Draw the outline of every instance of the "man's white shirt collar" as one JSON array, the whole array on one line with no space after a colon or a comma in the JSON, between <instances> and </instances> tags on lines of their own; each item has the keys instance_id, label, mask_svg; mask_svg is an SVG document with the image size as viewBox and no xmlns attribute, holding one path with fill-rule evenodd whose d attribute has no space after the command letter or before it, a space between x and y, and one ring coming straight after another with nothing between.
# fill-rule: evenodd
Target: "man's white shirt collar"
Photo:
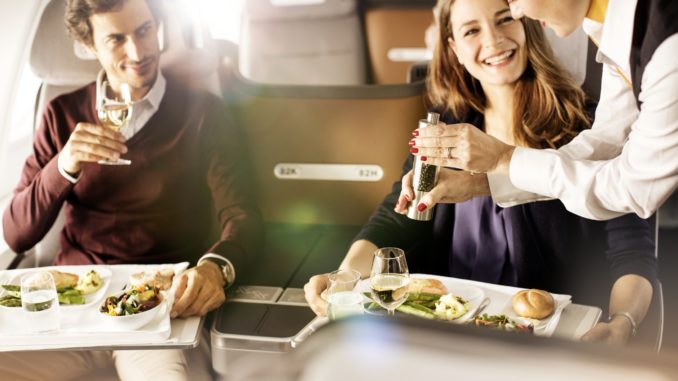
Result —
<instances>
[{"instance_id":1,"label":"man's white shirt collar","mask_svg":"<svg viewBox=\"0 0 678 381\"><path fill-rule=\"evenodd\" d=\"M141 99L135 102L132 117L127 127L121 131L125 138L129 139L141 130L148 122L154 114L158 111L166 90L166 80L160 71L155 82L147 94Z\"/></svg>"},{"instance_id":2,"label":"man's white shirt collar","mask_svg":"<svg viewBox=\"0 0 678 381\"><path fill-rule=\"evenodd\" d=\"M637 0L610 0L607 9L603 25L591 19L584 19L583 28L586 33L599 43L598 51L596 57L596 62L617 66L621 70L630 78L630 65L629 61L633 30L634 19Z\"/></svg>"},{"instance_id":3,"label":"man's white shirt collar","mask_svg":"<svg viewBox=\"0 0 678 381\"><path fill-rule=\"evenodd\" d=\"M158 109L164 95L166 88L166 80L159 70L156 80L154 84L149 91L139 102L148 101L151 107L156 110Z\"/></svg>"}]
</instances>

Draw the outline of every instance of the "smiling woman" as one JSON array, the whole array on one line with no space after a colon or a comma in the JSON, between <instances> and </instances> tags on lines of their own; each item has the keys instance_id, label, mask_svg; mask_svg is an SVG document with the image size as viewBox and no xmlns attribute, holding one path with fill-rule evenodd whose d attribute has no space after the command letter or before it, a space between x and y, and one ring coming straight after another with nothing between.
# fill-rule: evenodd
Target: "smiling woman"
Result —
<instances>
[{"instance_id":1,"label":"smiling woman","mask_svg":"<svg viewBox=\"0 0 678 381\"><path fill-rule=\"evenodd\" d=\"M538 22L529 19L513 20L508 7L504 1L480 0L484 7L470 7L467 0L447 0L441 9L439 35L439 43L435 50L428 81L430 90L429 95L432 104L445 105L456 118L461 118L470 111L484 112L489 109L514 105L515 112L510 112L513 126L509 129L494 131L506 140L533 147L552 148L568 142L578 133L574 128L591 125L584 111L584 96L581 90L555 59ZM492 104L490 95L507 90L516 96L507 98L512 101L505 104ZM560 89L560 99L552 89ZM492 118L491 112L484 117ZM441 156L433 153L426 156Z\"/></svg>"},{"instance_id":2,"label":"smiling woman","mask_svg":"<svg viewBox=\"0 0 678 381\"><path fill-rule=\"evenodd\" d=\"M483 9L459 6L455 2L454 9L459 8L458 12L453 10L451 19L452 35L448 36L448 41L460 64L464 66L468 72L483 84L490 84L498 86L513 83L524 71L527 64L527 54L525 44L525 30L520 22L512 18L508 7L500 9L493 14ZM491 90L484 87L485 92Z\"/></svg>"}]
</instances>

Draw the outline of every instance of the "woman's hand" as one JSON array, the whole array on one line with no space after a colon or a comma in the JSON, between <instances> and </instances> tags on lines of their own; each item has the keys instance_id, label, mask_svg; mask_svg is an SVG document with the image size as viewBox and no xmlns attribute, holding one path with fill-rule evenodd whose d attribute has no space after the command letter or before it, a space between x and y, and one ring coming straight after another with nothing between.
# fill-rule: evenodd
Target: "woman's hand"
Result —
<instances>
[{"instance_id":1,"label":"woman's hand","mask_svg":"<svg viewBox=\"0 0 678 381\"><path fill-rule=\"evenodd\" d=\"M625 344L631 335L632 328L628 320L623 317L616 317L607 323L602 322L597 324L590 330L582 336L581 341L599 342L603 342L611 344L620 345Z\"/></svg>"},{"instance_id":2,"label":"woman's hand","mask_svg":"<svg viewBox=\"0 0 678 381\"><path fill-rule=\"evenodd\" d=\"M414 138L410 144L413 145L410 151L417 156L426 156L426 163L435 165L462 169L467 171L484 173L493 171L508 172L508 166L514 147L504 143L496 138L485 133L471 124L462 123L449 125L442 123L434 126L418 129L413 132Z\"/></svg>"},{"instance_id":3,"label":"woman's hand","mask_svg":"<svg viewBox=\"0 0 678 381\"><path fill-rule=\"evenodd\" d=\"M312 310L319 316L327 316L327 303L321 296L322 292L326 290L329 281L328 274L314 275L304 286L305 298Z\"/></svg>"},{"instance_id":4,"label":"woman's hand","mask_svg":"<svg viewBox=\"0 0 678 381\"><path fill-rule=\"evenodd\" d=\"M440 168L438 182L434 188L426 195L422 198L420 203L417 207L422 211L427 209L438 203L454 203L463 202L475 197L490 194L489 186L486 175L482 174L473 175L468 172L449 169L450 168ZM400 214L406 214L408 206L414 198L414 193L412 185L413 177L413 173L411 169L402 179L401 193L395 206L394 211Z\"/></svg>"},{"instance_id":5,"label":"woman's hand","mask_svg":"<svg viewBox=\"0 0 678 381\"><path fill-rule=\"evenodd\" d=\"M627 311L623 313L612 314L613 318L607 323L599 323L588 332L582 336L582 341L592 341L605 342L613 344L624 344L632 334L634 328L631 319L637 324L642 323L650 304L652 298L653 288L649 280L637 274L626 274L615 281L611 291L609 310L613 312L617 311ZM627 313L630 317L625 316Z\"/></svg>"}]
</instances>

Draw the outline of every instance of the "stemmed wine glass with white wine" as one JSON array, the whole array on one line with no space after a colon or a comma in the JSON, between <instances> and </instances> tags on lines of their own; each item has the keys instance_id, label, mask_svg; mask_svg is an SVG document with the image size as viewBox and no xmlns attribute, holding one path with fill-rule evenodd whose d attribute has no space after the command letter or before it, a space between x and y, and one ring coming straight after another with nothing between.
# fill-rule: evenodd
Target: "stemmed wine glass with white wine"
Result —
<instances>
[{"instance_id":1,"label":"stemmed wine glass with white wine","mask_svg":"<svg viewBox=\"0 0 678 381\"><path fill-rule=\"evenodd\" d=\"M405 302L409 294L409 272L404 251L398 248L388 247L378 249L374 255L371 273L370 286L372 295L374 300L388 311L388 315L392 316L396 308Z\"/></svg>"},{"instance_id":2,"label":"stemmed wine glass with white wine","mask_svg":"<svg viewBox=\"0 0 678 381\"><path fill-rule=\"evenodd\" d=\"M98 117L103 126L119 132L126 128L132 115L133 105L130 88L127 83L120 83L120 95L116 94L108 81L105 80L101 82L101 87L98 91L98 96L97 109ZM99 164L112 165L130 165L132 160L119 158L116 160L102 160L98 161Z\"/></svg>"}]
</instances>

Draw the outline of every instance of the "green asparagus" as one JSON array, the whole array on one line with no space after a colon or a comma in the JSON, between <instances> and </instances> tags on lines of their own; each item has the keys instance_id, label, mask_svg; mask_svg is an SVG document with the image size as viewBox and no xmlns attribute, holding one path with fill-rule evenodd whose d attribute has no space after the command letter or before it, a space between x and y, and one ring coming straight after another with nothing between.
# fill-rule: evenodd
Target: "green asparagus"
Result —
<instances>
[{"instance_id":1,"label":"green asparagus","mask_svg":"<svg viewBox=\"0 0 678 381\"><path fill-rule=\"evenodd\" d=\"M81 305L86 303L85 297L81 294L83 293L72 286L68 286L66 287L61 287L57 289L57 293L60 304ZM7 307L21 307L21 299L20 286L16 285L0 285L3 288L6 295L0 297L0 305Z\"/></svg>"}]
</instances>

